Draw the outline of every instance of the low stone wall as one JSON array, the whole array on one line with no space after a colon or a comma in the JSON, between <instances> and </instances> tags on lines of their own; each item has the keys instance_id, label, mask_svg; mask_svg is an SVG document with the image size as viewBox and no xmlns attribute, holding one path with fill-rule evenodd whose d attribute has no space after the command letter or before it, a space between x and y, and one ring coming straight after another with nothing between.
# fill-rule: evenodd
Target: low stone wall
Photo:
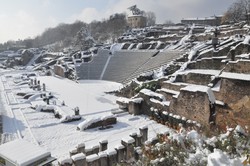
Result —
<instances>
[{"instance_id":1,"label":"low stone wall","mask_svg":"<svg viewBox=\"0 0 250 166\"><path fill-rule=\"evenodd\" d=\"M223 69L223 68L225 65L225 63L221 61L226 58L203 58L205 59L200 59L195 62L189 63L187 67L189 69L204 69L219 70Z\"/></svg>"},{"instance_id":2,"label":"low stone wall","mask_svg":"<svg viewBox=\"0 0 250 166\"><path fill-rule=\"evenodd\" d=\"M245 96L250 96L250 90L249 92L250 86L250 81L238 80L234 79L222 78L221 83L220 92L217 99L229 104L232 103L233 103L241 99Z\"/></svg>"},{"instance_id":3,"label":"low stone wall","mask_svg":"<svg viewBox=\"0 0 250 166\"><path fill-rule=\"evenodd\" d=\"M178 83L173 83L168 81L164 81L162 84L162 88L170 89L171 90L180 91L180 89L186 86L188 86L184 83L180 83L176 84Z\"/></svg>"},{"instance_id":4,"label":"low stone wall","mask_svg":"<svg viewBox=\"0 0 250 166\"><path fill-rule=\"evenodd\" d=\"M225 37L232 36L240 34L242 35L247 34L247 30L245 29L230 29L232 30L222 31L219 36L220 37L222 37L220 38ZM211 40L214 36L214 34L210 33L212 34L200 35L195 35L194 37L196 41L204 41Z\"/></svg>"},{"instance_id":5,"label":"low stone wall","mask_svg":"<svg viewBox=\"0 0 250 166\"><path fill-rule=\"evenodd\" d=\"M181 82L193 84L200 85L208 85L211 81L211 76L214 76L212 75L207 74L193 73L189 73L187 74L177 75L176 80L174 81L179 82Z\"/></svg>"},{"instance_id":6,"label":"low stone wall","mask_svg":"<svg viewBox=\"0 0 250 166\"><path fill-rule=\"evenodd\" d=\"M210 101L208 96L207 93L198 91L194 92L191 91L181 90L179 96L178 94L178 98L173 98L173 99L170 104L170 109L169 107L170 112L187 118L188 119L195 121L196 121L201 124L207 126L209 126L211 113L210 108Z\"/></svg>"},{"instance_id":7,"label":"low stone wall","mask_svg":"<svg viewBox=\"0 0 250 166\"><path fill-rule=\"evenodd\" d=\"M230 49L230 45L226 46L226 47L224 46L218 47L218 50L214 51L214 49L210 49L210 50L200 54L199 57L199 59L211 57L214 57L227 56L231 48Z\"/></svg>"},{"instance_id":8,"label":"low stone wall","mask_svg":"<svg viewBox=\"0 0 250 166\"><path fill-rule=\"evenodd\" d=\"M106 140L102 141L99 142L100 146L93 146L92 148L88 149L85 148L85 144L81 144L77 146L69 152L69 156L67 156L63 158L58 160L58 165L61 166L107 166L116 165L120 163L124 163L128 164L132 161L136 160L137 161L141 158L141 154L139 153L138 152L148 139L148 128L149 127L146 126L139 128L139 133L131 133L130 136L121 139L121 144L118 146L114 148L108 149L107 147L108 143ZM97 151L96 149L95 151L93 147L98 147ZM103 145L105 148L101 148ZM156 139L158 139L157 136Z\"/></svg>"},{"instance_id":9,"label":"low stone wall","mask_svg":"<svg viewBox=\"0 0 250 166\"><path fill-rule=\"evenodd\" d=\"M241 73L250 74L250 60L239 60L237 61L229 61L229 62L226 66L224 70L226 72Z\"/></svg>"},{"instance_id":10,"label":"low stone wall","mask_svg":"<svg viewBox=\"0 0 250 166\"><path fill-rule=\"evenodd\" d=\"M173 96L178 94L178 91L175 91L171 92L171 90L168 92L161 89L158 89L156 92L163 95L166 99L167 101L171 101L173 97Z\"/></svg>"}]
</instances>

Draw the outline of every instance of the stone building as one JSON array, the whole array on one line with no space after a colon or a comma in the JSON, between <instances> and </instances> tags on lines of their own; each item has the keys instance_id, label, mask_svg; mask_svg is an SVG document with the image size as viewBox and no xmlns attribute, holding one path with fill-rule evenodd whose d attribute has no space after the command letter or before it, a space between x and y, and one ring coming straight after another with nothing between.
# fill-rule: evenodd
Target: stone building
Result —
<instances>
[{"instance_id":1,"label":"stone building","mask_svg":"<svg viewBox=\"0 0 250 166\"><path fill-rule=\"evenodd\" d=\"M141 15L131 15L133 16L129 16L127 19L128 26L131 28L142 28L146 26L146 17L145 17Z\"/></svg>"},{"instance_id":2,"label":"stone building","mask_svg":"<svg viewBox=\"0 0 250 166\"><path fill-rule=\"evenodd\" d=\"M195 18L186 18L181 20L181 23L186 24L192 25L193 24L208 25L215 26L219 26L221 24L221 20L222 16L211 16L213 17L198 18L199 17Z\"/></svg>"},{"instance_id":3,"label":"stone building","mask_svg":"<svg viewBox=\"0 0 250 166\"><path fill-rule=\"evenodd\" d=\"M132 13L132 15L130 16L128 16L127 21L129 27L132 28L142 28L146 26L146 17L144 15L144 11L143 11L136 7L138 6L134 5L128 8Z\"/></svg>"}]
</instances>

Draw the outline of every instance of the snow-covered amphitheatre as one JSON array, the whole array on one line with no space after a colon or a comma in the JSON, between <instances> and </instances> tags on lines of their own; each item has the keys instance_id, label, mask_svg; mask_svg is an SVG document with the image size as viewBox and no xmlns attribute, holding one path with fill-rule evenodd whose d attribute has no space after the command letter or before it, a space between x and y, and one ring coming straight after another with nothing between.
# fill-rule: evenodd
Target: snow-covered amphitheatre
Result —
<instances>
[{"instance_id":1,"label":"snow-covered amphitheatre","mask_svg":"<svg viewBox=\"0 0 250 166\"><path fill-rule=\"evenodd\" d=\"M233 166L250 165L250 38L249 33L250 27L246 21L234 23L214 24L221 16L182 20L182 24L162 24L151 26L144 25L144 17L143 12L135 6L128 8L133 12L127 19L130 28L116 40L107 40L106 44L100 43L91 35L87 29L81 28L77 35L83 38L76 40L81 47L70 45L66 47L59 47L57 43L42 46L38 48L23 48L13 51L7 50L0 52L1 59L0 74L0 94L1 126L0 165L15 165L19 166L34 165L86 166L137 165L202 165L215 166L228 165ZM140 23L135 24L134 18Z\"/></svg>"}]
</instances>

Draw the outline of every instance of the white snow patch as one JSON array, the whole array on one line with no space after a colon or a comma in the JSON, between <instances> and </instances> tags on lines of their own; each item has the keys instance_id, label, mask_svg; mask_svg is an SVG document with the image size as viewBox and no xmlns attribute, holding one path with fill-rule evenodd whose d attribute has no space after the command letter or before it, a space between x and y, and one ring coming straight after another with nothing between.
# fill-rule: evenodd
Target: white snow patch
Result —
<instances>
[{"instance_id":1,"label":"white snow patch","mask_svg":"<svg viewBox=\"0 0 250 166\"><path fill-rule=\"evenodd\" d=\"M228 157L225 153L218 149L214 149L214 152L208 155L208 166L230 166L228 165L237 166L242 165L242 163L237 159L233 160Z\"/></svg>"},{"instance_id":2,"label":"white snow patch","mask_svg":"<svg viewBox=\"0 0 250 166\"><path fill-rule=\"evenodd\" d=\"M153 97L157 97L161 99L162 101L166 101L165 97L161 94L156 93L148 89L143 89L139 92L142 93L148 96Z\"/></svg>"},{"instance_id":3,"label":"white snow patch","mask_svg":"<svg viewBox=\"0 0 250 166\"><path fill-rule=\"evenodd\" d=\"M223 73L219 76L222 78L226 78L230 79L239 80L250 81L250 75L249 74L235 73L225 72L221 72Z\"/></svg>"}]
</instances>

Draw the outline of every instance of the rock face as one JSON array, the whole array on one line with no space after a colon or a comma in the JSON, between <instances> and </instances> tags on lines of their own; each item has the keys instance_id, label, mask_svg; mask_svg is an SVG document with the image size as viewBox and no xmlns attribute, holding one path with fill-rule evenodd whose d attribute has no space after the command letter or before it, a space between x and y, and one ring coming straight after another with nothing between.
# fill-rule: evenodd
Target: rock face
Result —
<instances>
[{"instance_id":1,"label":"rock face","mask_svg":"<svg viewBox=\"0 0 250 166\"><path fill-rule=\"evenodd\" d=\"M193 62L189 64L188 64L187 68L192 69L205 69L220 70L225 66L225 63L220 62L225 58L218 58L220 57L216 58L214 57L212 58L200 59L195 62Z\"/></svg>"},{"instance_id":2,"label":"rock face","mask_svg":"<svg viewBox=\"0 0 250 166\"><path fill-rule=\"evenodd\" d=\"M212 116L214 113L214 96L208 96L214 94L210 94L211 91L212 90L204 86L188 86L185 88L180 89L180 93L177 98L173 98L172 102L170 104L170 112L187 118L191 120L196 121L203 125L208 126L213 119L212 120ZM209 93L207 92L210 91Z\"/></svg>"}]
</instances>

